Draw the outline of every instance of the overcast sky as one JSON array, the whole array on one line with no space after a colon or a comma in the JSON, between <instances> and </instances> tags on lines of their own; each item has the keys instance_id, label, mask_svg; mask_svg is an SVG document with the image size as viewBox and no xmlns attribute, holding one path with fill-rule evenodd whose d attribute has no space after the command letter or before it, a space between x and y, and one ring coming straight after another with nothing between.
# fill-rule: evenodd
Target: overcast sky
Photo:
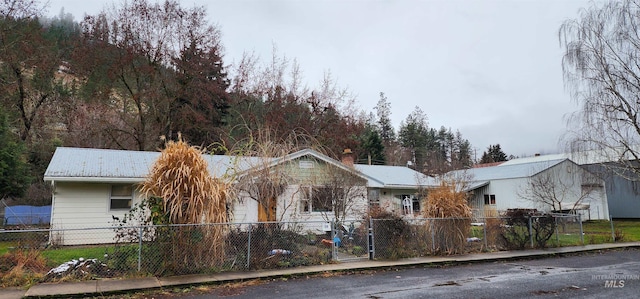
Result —
<instances>
[{"instance_id":1,"label":"overcast sky","mask_svg":"<svg viewBox=\"0 0 640 299\"><path fill-rule=\"evenodd\" d=\"M491 144L499 144L508 155L525 156L541 153L555 153L561 151L559 140L566 129L564 116L578 109L564 89L561 68L562 49L558 40L558 29L564 20L577 17L579 8L591 5L585 0L490 1L486 0L450 1L364 1L347 0L321 1L272 0L230 1L182 0L183 6L201 5L207 7L211 22L221 29L226 65L239 60L244 52L254 52L264 60L269 60L275 43L279 53L298 60L307 85L316 87L325 72L330 71L340 86L347 88L357 97L357 103L362 110L373 111L381 92L385 93L392 107L392 118L395 128L418 106L427 114L430 128L444 126L461 132L477 151L478 157ZM49 16L57 15L63 7L79 21L86 14L96 14L110 1L64 0L49 0Z\"/></svg>"}]
</instances>

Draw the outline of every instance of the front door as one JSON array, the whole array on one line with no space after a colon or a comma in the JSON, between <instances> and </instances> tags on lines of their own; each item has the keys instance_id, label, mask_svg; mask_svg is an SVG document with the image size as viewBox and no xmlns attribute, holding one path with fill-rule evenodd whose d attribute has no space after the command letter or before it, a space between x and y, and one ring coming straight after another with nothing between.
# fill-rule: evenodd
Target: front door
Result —
<instances>
[{"instance_id":1,"label":"front door","mask_svg":"<svg viewBox=\"0 0 640 299\"><path fill-rule=\"evenodd\" d=\"M259 222L263 222L276 221L276 198L271 198L266 201L266 203L259 203L258 206L258 220Z\"/></svg>"}]
</instances>

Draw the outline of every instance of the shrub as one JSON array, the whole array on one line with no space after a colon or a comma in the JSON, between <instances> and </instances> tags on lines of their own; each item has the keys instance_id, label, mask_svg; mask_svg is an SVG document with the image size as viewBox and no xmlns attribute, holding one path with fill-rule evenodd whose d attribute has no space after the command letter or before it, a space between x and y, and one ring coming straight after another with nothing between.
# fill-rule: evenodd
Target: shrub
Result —
<instances>
[{"instance_id":1,"label":"shrub","mask_svg":"<svg viewBox=\"0 0 640 299\"><path fill-rule=\"evenodd\" d=\"M364 216L365 223L369 223L369 219L374 219L373 223L375 258L392 259L402 258L407 256L406 247L407 236L409 236L410 226L406 221L399 216L382 208L377 207L375 208L371 208L368 214Z\"/></svg>"},{"instance_id":2,"label":"shrub","mask_svg":"<svg viewBox=\"0 0 640 299\"><path fill-rule=\"evenodd\" d=\"M305 265L311 263L305 260L304 255L301 251L301 246L306 245L309 241L309 236L300 234L294 231L283 229L282 224L276 223L260 223L250 227L251 230L250 253L248 269L264 269L282 267ZM236 256L240 256L242 263L246 263L246 253L248 252L249 240L249 232L238 230L229 232L227 239L228 247L235 251ZM278 249L287 250L286 254L279 252L271 252Z\"/></svg>"},{"instance_id":3,"label":"shrub","mask_svg":"<svg viewBox=\"0 0 640 299\"><path fill-rule=\"evenodd\" d=\"M528 224L529 222L529 215L534 211L526 209L508 209L503 216L504 222L503 229L500 236L503 242L508 249L524 249L530 240L530 233Z\"/></svg>"},{"instance_id":4,"label":"shrub","mask_svg":"<svg viewBox=\"0 0 640 299\"><path fill-rule=\"evenodd\" d=\"M534 209L508 209L504 215L504 228L501 232L501 238L507 248L512 249L523 249L533 240L536 247L541 248L545 248L549 239L553 236L556 228L556 222L553 216L548 214L543 214ZM531 226L528 225L531 221Z\"/></svg>"}]
</instances>

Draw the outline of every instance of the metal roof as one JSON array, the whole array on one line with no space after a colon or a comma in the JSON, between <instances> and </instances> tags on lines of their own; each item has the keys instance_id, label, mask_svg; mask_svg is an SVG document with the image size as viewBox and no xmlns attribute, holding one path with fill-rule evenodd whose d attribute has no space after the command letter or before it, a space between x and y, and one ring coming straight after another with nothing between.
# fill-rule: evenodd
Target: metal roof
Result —
<instances>
[{"instance_id":1,"label":"metal roof","mask_svg":"<svg viewBox=\"0 0 640 299\"><path fill-rule=\"evenodd\" d=\"M454 171L454 174L463 174L468 177L472 182L495 180L516 178L529 177L540 172L556 165L566 160L566 158L563 159L549 160L508 165L502 164L497 166L480 168L476 168Z\"/></svg>"},{"instance_id":2,"label":"metal roof","mask_svg":"<svg viewBox=\"0 0 640 299\"><path fill-rule=\"evenodd\" d=\"M569 159L580 165L595 164L611 162L617 162L623 160L633 160L635 159L628 150L627 148L621 147L613 147L611 148L605 148L598 150L590 150L556 154L542 155L514 159L504 162L501 166L544 161L548 161L560 159ZM628 147L632 149L636 152L640 152L640 145L631 145Z\"/></svg>"},{"instance_id":3,"label":"metal roof","mask_svg":"<svg viewBox=\"0 0 640 299\"><path fill-rule=\"evenodd\" d=\"M120 150L62 147L58 147L44 175L44 181L106 182L142 182L150 171L154 162L160 157L160 152L151 152ZM409 168L397 166L363 165L355 164L354 168L361 175L366 178L370 187L385 188L416 188L420 186L433 186L437 185L434 179ZM220 177L230 170L243 171L255 166L265 165L264 158L217 155L203 155L207 161L210 174L215 177ZM312 150L306 149L287 156L288 159L294 159L306 155L312 155L318 157L327 162L343 166L341 162L327 157ZM281 157L265 163L269 165L283 161ZM345 165L343 168L348 169Z\"/></svg>"},{"instance_id":4,"label":"metal roof","mask_svg":"<svg viewBox=\"0 0 640 299\"><path fill-rule=\"evenodd\" d=\"M160 155L160 152L136 151L102 149L58 147L55 152L44 175L44 181L80 181L85 182L89 181L100 182L142 182L145 178ZM249 167L259 158L247 157L238 158L234 156L214 155L203 155L208 163L208 170L212 176L217 177L224 175L231 168L243 170Z\"/></svg>"},{"instance_id":5,"label":"metal roof","mask_svg":"<svg viewBox=\"0 0 640 299\"><path fill-rule=\"evenodd\" d=\"M364 175L374 180L369 182L369 186L383 188L381 187L400 188L416 188L420 186L437 186L438 184L435 179L407 167L399 166L371 165L357 164L353 166Z\"/></svg>"}]
</instances>

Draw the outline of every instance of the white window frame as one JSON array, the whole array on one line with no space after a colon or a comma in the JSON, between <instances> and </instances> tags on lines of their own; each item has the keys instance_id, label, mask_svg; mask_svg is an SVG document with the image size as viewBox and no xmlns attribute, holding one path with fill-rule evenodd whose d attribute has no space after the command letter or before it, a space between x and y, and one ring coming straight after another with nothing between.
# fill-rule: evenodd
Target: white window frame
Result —
<instances>
[{"instance_id":1,"label":"white window frame","mask_svg":"<svg viewBox=\"0 0 640 299\"><path fill-rule=\"evenodd\" d=\"M128 211L131 209L133 202L133 185L129 184L111 184L109 192L109 211ZM114 194L114 187L123 187L130 188L130 193L126 195L124 194ZM113 205L114 200L122 201L127 199L128 207L118 207L114 208Z\"/></svg>"},{"instance_id":2,"label":"white window frame","mask_svg":"<svg viewBox=\"0 0 640 299\"><path fill-rule=\"evenodd\" d=\"M493 206L497 205L496 204L496 198L495 194L484 194L483 198L484 202L484 205Z\"/></svg>"},{"instance_id":3,"label":"white window frame","mask_svg":"<svg viewBox=\"0 0 640 299\"><path fill-rule=\"evenodd\" d=\"M329 210L325 210L321 211L315 209L313 202L314 196L313 191L314 193L314 188L325 188L322 186L303 186L299 188L301 188L300 203L300 209L301 213L307 214L314 213L316 214L321 213L333 213L335 204L333 199L329 206Z\"/></svg>"},{"instance_id":4,"label":"white window frame","mask_svg":"<svg viewBox=\"0 0 640 299\"><path fill-rule=\"evenodd\" d=\"M368 189L367 194L368 202L370 207L379 207L380 205L380 193L381 193L380 189L374 188L370 188L372 189Z\"/></svg>"}]
</instances>

